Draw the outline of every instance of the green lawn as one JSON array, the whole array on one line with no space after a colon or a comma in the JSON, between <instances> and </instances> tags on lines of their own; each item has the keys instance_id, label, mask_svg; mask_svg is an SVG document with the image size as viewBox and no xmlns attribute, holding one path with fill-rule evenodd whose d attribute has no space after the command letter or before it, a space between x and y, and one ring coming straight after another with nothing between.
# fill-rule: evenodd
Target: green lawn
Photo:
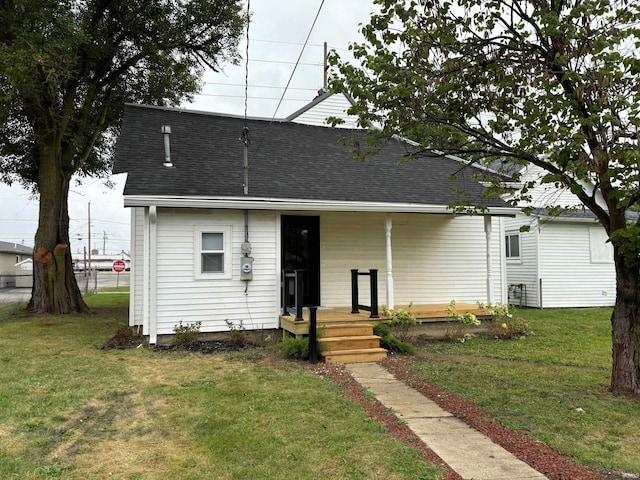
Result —
<instances>
[{"instance_id":1,"label":"green lawn","mask_svg":"<svg viewBox=\"0 0 640 480\"><path fill-rule=\"evenodd\" d=\"M127 294L102 294L86 297L96 314L88 317L25 316L15 307L0 308L0 478L45 479L170 479L438 479L439 470L422 462L418 453L386 434L382 425L370 419L359 405L342 398L336 385L311 373L305 365L282 360L270 349L233 354L205 355L195 354L157 354L145 348L124 351L102 350L102 346L126 320Z\"/></svg>"},{"instance_id":2,"label":"green lawn","mask_svg":"<svg viewBox=\"0 0 640 480\"><path fill-rule=\"evenodd\" d=\"M429 343L420 348L419 354L411 360L411 369L420 373L421 377L438 384L477 403L487 412L511 428L531 432L532 436L585 465L640 473L640 401L611 395L608 390L611 364L610 308L593 309L519 310L516 315L529 320L535 335L519 340L495 340L475 338L465 344L440 342Z\"/></svg>"}]
</instances>

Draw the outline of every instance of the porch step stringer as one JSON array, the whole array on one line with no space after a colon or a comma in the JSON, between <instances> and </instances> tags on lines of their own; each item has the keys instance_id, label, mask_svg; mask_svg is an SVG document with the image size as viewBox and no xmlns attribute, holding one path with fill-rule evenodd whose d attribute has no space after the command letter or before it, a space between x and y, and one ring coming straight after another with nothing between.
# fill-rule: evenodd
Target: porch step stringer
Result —
<instances>
[{"instance_id":1,"label":"porch step stringer","mask_svg":"<svg viewBox=\"0 0 640 480\"><path fill-rule=\"evenodd\" d=\"M344 364L349 363L371 362L380 360L386 358L387 354L387 350L380 347L380 337L373 334L373 324L332 324L321 324L322 337L318 341L321 345L325 345L320 354L325 361Z\"/></svg>"}]
</instances>

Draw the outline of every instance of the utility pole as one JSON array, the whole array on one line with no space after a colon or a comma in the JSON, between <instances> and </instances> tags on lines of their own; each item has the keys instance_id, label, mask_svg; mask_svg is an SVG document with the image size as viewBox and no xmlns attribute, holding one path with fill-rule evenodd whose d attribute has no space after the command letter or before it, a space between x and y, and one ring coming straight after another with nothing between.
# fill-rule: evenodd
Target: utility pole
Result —
<instances>
[{"instance_id":1,"label":"utility pole","mask_svg":"<svg viewBox=\"0 0 640 480\"><path fill-rule=\"evenodd\" d=\"M103 231L103 255L106 255L106 241L108 238L106 234L106 231Z\"/></svg>"},{"instance_id":2,"label":"utility pole","mask_svg":"<svg viewBox=\"0 0 640 480\"><path fill-rule=\"evenodd\" d=\"M91 276L91 219L90 200L88 203L88 275Z\"/></svg>"}]
</instances>

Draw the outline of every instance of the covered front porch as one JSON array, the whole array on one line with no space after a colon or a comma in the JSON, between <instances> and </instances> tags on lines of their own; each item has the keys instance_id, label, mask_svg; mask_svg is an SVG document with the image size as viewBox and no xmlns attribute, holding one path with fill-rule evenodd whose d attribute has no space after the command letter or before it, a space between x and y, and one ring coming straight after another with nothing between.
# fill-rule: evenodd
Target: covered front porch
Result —
<instances>
[{"instance_id":1,"label":"covered front porch","mask_svg":"<svg viewBox=\"0 0 640 480\"><path fill-rule=\"evenodd\" d=\"M333 308L317 308L317 326L327 325L344 324L374 324L387 320L381 310L379 318L371 318L371 313L367 311L360 311L356 313L351 313L351 307L337 307ZM444 322L448 318L447 310L449 304L439 303L437 304L411 305L411 313L415 315L419 323ZM295 314L280 315L280 327L283 331L283 335L291 335L297 337L309 335L309 308L303 308L302 313L302 320L296 320ZM472 313L481 319L487 314L477 304L465 303L456 303L456 311L461 314ZM399 306L396 308L406 308L409 306Z\"/></svg>"}]
</instances>

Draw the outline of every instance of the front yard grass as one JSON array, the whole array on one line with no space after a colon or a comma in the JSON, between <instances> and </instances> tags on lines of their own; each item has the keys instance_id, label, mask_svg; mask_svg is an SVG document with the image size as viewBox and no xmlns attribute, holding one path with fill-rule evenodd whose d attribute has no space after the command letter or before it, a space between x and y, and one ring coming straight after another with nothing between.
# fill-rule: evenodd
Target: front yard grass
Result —
<instances>
[{"instance_id":1,"label":"front yard grass","mask_svg":"<svg viewBox=\"0 0 640 480\"><path fill-rule=\"evenodd\" d=\"M535 335L519 340L496 340L477 338L463 344L442 342L427 343L410 362L410 369L420 374L421 378L433 382L478 404L489 414L511 428L530 432L533 438L543 442L584 465L631 472L640 475L640 400L614 396L608 391L611 365L610 308L588 309L552 309L544 310L522 309L514 313L530 322Z\"/></svg>"},{"instance_id":2,"label":"front yard grass","mask_svg":"<svg viewBox=\"0 0 640 480\"><path fill-rule=\"evenodd\" d=\"M237 354L204 355L183 353L157 354L144 347L134 350L101 350L101 346L114 334L118 326L126 324L128 294L100 294L86 297L95 314L91 316L25 316L15 307L0 307L0 478L43 479L55 478L70 479L260 479L436 479L441 471L422 462L418 453L393 438L356 403L343 399L336 385L313 374L306 365L281 360L271 351L259 350Z\"/></svg>"}]
</instances>

